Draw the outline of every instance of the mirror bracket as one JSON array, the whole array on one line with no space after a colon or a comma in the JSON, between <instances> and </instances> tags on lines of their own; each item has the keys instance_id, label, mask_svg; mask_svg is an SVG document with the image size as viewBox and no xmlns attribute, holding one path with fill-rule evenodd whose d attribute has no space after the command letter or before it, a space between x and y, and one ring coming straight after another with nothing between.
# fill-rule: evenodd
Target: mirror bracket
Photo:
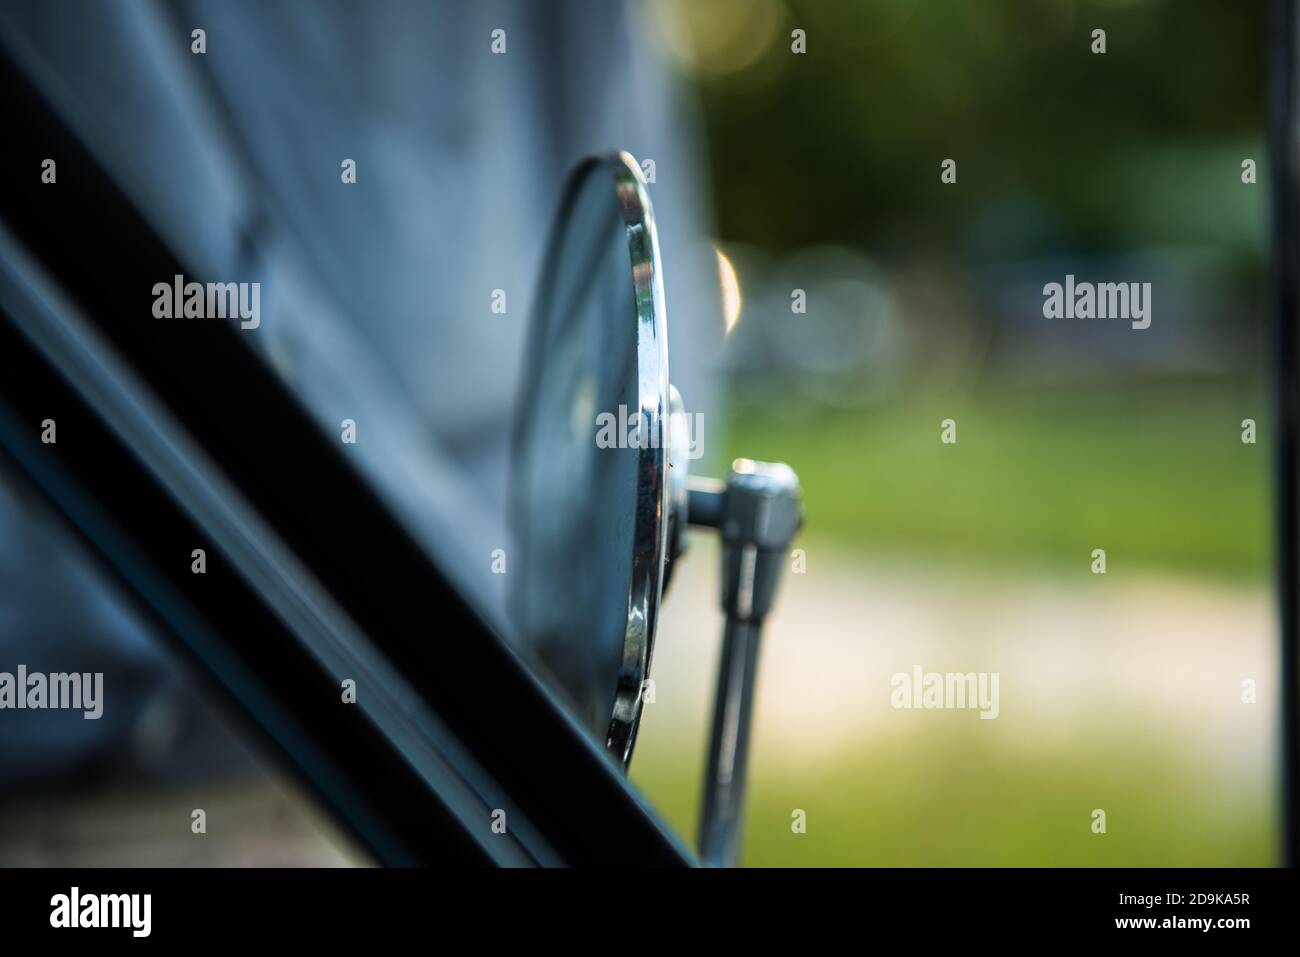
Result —
<instances>
[{"instance_id":1,"label":"mirror bracket","mask_svg":"<svg viewBox=\"0 0 1300 957\"><path fill-rule=\"evenodd\" d=\"M738 862L753 701L763 620L772 606L786 554L803 521L802 494L797 475L787 464L736 459L726 480L689 479L686 517L691 525L718 529L723 543L721 596L725 622L700 828L700 856L705 865L733 866Z\"/></svg>"}]
</instances>

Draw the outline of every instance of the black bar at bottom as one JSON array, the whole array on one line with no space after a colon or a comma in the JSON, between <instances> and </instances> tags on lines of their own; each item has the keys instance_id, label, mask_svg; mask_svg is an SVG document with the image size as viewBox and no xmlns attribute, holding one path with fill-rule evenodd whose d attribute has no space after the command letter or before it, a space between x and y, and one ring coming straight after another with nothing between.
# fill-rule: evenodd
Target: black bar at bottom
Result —
<instances>
[{"instance_id":1,"label":"black bar at bottom","mask_svg":"<svg viewBox=\"0 0 1300 957\"><path fill-rule=\"evenodd\" d=\"M580 941L615 940L630 933L642 939L707 938L710 931L733 947L760 935L769 947L778 932L802 940L844 940L859 948L884 943L915 953L934 953L936 943L959 942L963 952L984 952L1005 941L1121 940L1147 946L1212 941L1218 951L1287 939L1293 930L1298 874L1293 870L914 870L766 871L681 869L622 872L614 879L606 872L474 871L458 877L454 889L412 871L376 870L333 871L157 870L0 871L0 919L6 946L38 939L42 943L132 941L132 929L120 927L71 931L50 926L61 896L113 894L149 894L150 939L179 944L201 937L207 945L292 942L298 951L320 942L334 952L349 944L420 938L435 948L453 939L498 944L512 932L535 946L547 938ZM719 904L743 899L740 909ZM621 904L654 903L649 909Z\"/></svg>"}]
</instances>

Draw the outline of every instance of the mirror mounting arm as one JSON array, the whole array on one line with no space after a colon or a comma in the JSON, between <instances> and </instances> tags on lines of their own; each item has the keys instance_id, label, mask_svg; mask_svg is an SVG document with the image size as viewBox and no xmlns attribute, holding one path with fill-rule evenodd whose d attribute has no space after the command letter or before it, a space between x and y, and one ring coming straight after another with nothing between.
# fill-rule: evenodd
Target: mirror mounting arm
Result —
<instances>
[{"instance_id":1,"label":"mirror mounting arm","mask_svg":"<svg viewBox=\"0 0 1300 957\"><path fill-rule=\"evenodd\" d=\"M687 516L691 525L718 528L723 546L722 604L725 622L700 831L700 857L707 866L733 866L738 862L753 699L763 619L772 606L786 554L803 521L801 490L795 471L783 463L761 463L742 459L735 461L725 482L691 478L689 484Z\"/></svg>"}]
</instances>

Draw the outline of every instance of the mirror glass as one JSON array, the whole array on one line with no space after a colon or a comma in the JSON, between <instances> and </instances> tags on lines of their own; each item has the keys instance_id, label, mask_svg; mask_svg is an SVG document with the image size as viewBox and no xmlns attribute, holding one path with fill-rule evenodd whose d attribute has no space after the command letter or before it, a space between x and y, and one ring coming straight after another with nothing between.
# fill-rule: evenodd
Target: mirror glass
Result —
<instances>
[{"instance_id":1,"label":"mirror glass","mask_svg":"<svg viewBox=\"0 0 1300 957\"><path fill-rule=\"evenodd\" d=\"M511 502L517 557L509 566L511 613L518 637L578 718L621 764L630 759L662 582L664 544L667 371L659 261L652 214L638 168L626 153L585 161L570 178L547 251L532 316L515 431Z\"/></svg>"}]
</instances>

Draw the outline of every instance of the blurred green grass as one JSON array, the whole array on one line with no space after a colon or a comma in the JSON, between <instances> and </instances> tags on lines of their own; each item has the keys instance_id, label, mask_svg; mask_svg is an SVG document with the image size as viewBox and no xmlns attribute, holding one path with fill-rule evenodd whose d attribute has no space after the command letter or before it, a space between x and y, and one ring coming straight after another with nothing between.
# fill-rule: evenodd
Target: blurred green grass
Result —
<instances>
[{"instance_id":1,"label":"blurred green grass","mask_svg":"<svg viewBox=\"0 0 1300 957\"><path fill-rule=\"evenodd\" d=\"M734 454L788 461L802 476L808 519L804 541L963 562L1000 577L1090 563L1092 548L1106 548L1109 567L1209 576L1258 587L1267 582L1271 561L1271 454L1266 397L1257 386L1222 379L1163 381L1037 392L1012 390L922 391L856 412L779 408L773 404L742 404L734 409L727 448ZM1104 720L1062 740L1028 742L1017 748L951 724L924 736L872 740L796 771L778 765L784 756L755 753L744 860L749 865L890 866L1271 866L1276 837L1272 791L1255 770L1237 778L1200 752L1194 739L1133 735L1134 705L1121 706ZM683 730L663 738L648 734L632 767L632 778L676 830L694 843L705 741ZM957 421L958 443L940 444L940 422L949 417ZM789 819L794 807L808 811L807 834L792 834ZM1108 834L1093 835L1090 814L1098 806L1108 814ZM1243 418L1257 420L1257 444L1241 443Z\"/></svg>"},{"instance_id":2,"label":"blurred green grass","mask_svg":"<svg viewBox=\"0 0 1300 957\"><path fill-rule=\"evenodd\" d=\"M1190 759L1186 751L1125 737L1117 727L1063 741L1054 752L1004 748L975 732L946 729L928 736L873 742L807 769L766 768L759 752L751 769L752 786L747 813L744 864L752 866L1265 866L1274 865L1274 812L1268 791ZM701 772L676 749L655 748L639 753L632 774L668 822L694 846ZM791 812L798 807L808 814L806 834L791 832ZM1093 808L1107 811L1107 833L1099 836L1091 830Z\"/></svg>"},{"instance_id":3,"label":"blurred green grass","mask_svg":"<svg viewBox=\"0 0 1300 957\"><path fill-rule=\"evenodd\" d=\"M916 394L856 412L806 409L783 412L773 405L742 405L733 413L728 448L735 454L788 461L798 470L806 493L806 540L830 540L861 548L936 552L986 565L1088 562L1093 548L1106 548L1108 567L1141 566L1258 580L1268 575L1271 561L1271 458L1266 397L1257 389L1216 378L1071 389ZM940 422L949 417L957 422L957 444L940 444ZM1257 444L1242 444L1240 422L1247 417L1257 420Z\"/></svg>"}]
</instances>

